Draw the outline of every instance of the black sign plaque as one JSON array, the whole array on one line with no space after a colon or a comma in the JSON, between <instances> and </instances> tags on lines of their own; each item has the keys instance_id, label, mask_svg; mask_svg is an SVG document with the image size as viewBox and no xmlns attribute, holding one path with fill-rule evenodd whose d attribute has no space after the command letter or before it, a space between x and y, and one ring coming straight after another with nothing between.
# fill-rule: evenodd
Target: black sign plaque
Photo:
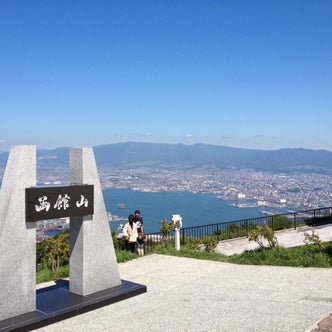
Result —
<instances>
[{"instance_id":1,"label":"black sign plaque","mask_svg":"<svg viewBox=\"0 0 332 332\"><path fill-rule=\"evenodd\" d=\"M94 185L75 185L74 186L54 187L38 187L26 188L26 222L33 222L41 220L53 219L65 217L70 217L90 215L94 214Z\"/></svg>"}]
</instances>

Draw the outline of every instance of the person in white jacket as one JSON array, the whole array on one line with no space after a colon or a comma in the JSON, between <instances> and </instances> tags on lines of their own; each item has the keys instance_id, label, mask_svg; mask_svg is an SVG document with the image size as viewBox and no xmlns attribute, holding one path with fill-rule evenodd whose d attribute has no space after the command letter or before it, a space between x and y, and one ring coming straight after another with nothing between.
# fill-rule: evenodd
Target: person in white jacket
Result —
<instances>
[{"instance_id":1,"label":"person in white jacket","mask_svg":"<svg viewBox=\"0 0 332 332\"><path fill-rule=\"evenodd\" d=\"M126 223L123 229L123 236L125 237L126 241L126 250L130 251L134 253L136 252L136 245L138 234L136 221L135 223L135 216L132 214L131 213L128 217L128 223Z\"/></svg>"}]
</instances>

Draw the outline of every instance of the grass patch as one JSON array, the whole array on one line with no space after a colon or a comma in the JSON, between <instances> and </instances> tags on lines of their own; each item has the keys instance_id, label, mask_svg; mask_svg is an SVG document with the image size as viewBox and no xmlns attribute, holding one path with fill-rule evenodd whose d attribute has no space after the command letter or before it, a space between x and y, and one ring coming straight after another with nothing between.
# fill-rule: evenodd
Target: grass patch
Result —
<instances>
[{"instance_id":1,"label":"grass patch","mask_svg":"<svg viewBox=\"0 0 332 332\"><path fill-rule=\"evenodd\" d=\"M66 266L60 266L59 271L55 272L53 272L51 268L48 266L46 266L38 271L36 275L36 282L37 284L54 280L57 280L70 277L69 276L69 265L64 265ZM138 255L135 254L125 250L115 250L116 255L118 263L122 263L130 260L138 258Z\"/></svg>"},{"instance_id":2,"label":"grass patch","mask_svg":"<svg viewBox=\"0 0 332 332\"><path fill-rule=\"evenodd\" d=\"M175 249L174 244L170 243L161 246L157 246L146 255L154 254L158 254L192 258L232 263L236 264L286 266L299 267L332 268L332 242L325 242L323 251L317 245L313 244L289 248L279 247L262 249L258 249L228 256L213 251L199 250L190 247L182 246L179 251ZM40 283L69 277L69 265L61 266L58 272L54 272L49 268L45 268L37 272L37 283ZM115 250L118 263L122 263L131 260L141 258L136 254L124 250Z\"/></svg>"},{"instance_id":3,"label":"grass patch","mask_svg":"<svg viewBox=\"0 0 332 332\"><path fill-rule=\"evenodd\" d=\"M123 250L117 250L115 251L117 260L118 263L121 263L135 259L139 257L136 253L133 253L129 251Z\"/></svg>"},{"instance_id":4,"label":"grass patch","mask_svg":"<svg viewBox=\"0 0 332 332\"><path fill-rule=\"evenodd\" d=\"M55 272L53 272L51 268L47 267L45 267L36 273L36 280L37 284L54 280L58 280L60 279L67 278L69 275L69 266L67 265L65 266L60 266L59 271Z\"/></svg>"},{"instance_id":5,"label":"grass patch","mask_svg":"<svg viewBox=\"0 0 332 332\"><path fill-rule=\"evenodd\" d=\"M322 251L317 245L311 244L290 248L278 247L272 248L258 249L228 256L213 251L197 250L183 246L178 252L172 245L156 247L152 253L177 256L180 257L188 257L192 258L226 262L237 264L256 265L290 266L295 267L305 267L328 268L332 268L332 242L326 242Z\"/></svg>"},{"instance_id":6,"label":"grass patch","mask_svg":"<svg viewBox=\"0 0 332 332\"><path fill-rule=\"evenodd\" d=\"M169 246L165 247L159 246L161 247L156 247L150 254L159 254L170 255L180 257L185 257L199 259L210 260L219 261L223 261L221 262L227 261L227 257L222 254L214 252L215 251L197 250L193 249L182 246L180 250L179 251L175 249L176 248Z\"/></svg>"},{"instance_id":7,"label":"grass patch","mask_svg":"<svg viewBox=\"0 0 332 332\"><path fill-rule=\"evenodd\" d=\"M259 265L289 266L298 267L307 267L328 268L332 267L332 258L328 252L320 252L315 245L307 245L303 246L290 248L284 248L280 247L265 249L259 249L251 251L247 251L241 254L234 255L229 257L228 261L232 263L242 264Z\"/></svg>"}]
</instances>

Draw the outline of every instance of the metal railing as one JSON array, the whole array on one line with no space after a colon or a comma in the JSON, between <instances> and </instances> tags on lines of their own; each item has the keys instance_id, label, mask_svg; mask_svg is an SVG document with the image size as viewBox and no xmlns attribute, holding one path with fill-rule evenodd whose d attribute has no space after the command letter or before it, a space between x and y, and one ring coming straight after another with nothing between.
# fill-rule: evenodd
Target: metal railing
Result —
<instances>
[{"instance_id":1,"label":"metal railing","mask_svg":"<svg viewBox=\"0 0 332 332\"><path fill-rule=\"evenodd\" d=\"M260 225L266 224L274 230L288 229L291 228L296 229L301 226L309 225L313 226L319 224L332 222L332 207L323 207L325 208L320 208L281 214L276 214L253 218L249 218L233 221L197 226L180 228L181 244L185 244L187 239L201 239L207 236L215 235L218 241L235 238L244 237L248 237L250 231ZM155 245L174 239L174 231L168 234L164 234L161 232L147 233L146 252L151 251Z\"/></svg>"}]
</instances>

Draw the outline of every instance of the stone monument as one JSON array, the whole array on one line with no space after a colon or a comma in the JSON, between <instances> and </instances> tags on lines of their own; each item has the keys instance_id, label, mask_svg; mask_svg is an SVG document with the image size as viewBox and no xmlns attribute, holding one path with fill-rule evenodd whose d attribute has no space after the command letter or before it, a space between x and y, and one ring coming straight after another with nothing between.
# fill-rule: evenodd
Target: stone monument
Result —
<instances>
[{"instance_id":1,"label":"stone monument","mask_svg":"<svg viewBox=\"0 0 332 332\"><path fill-rule=\"evenodd\" d=\"M70 246L71 250L70 259L70 292L81 295L85 295L122 284L121 283L113 243L110 231L108 216L106 210L93 152L91 148L78 148L70 150L70 181L71 185L91 184L94 185L94 212L93 216L73 217L70 220Z\"/></svg>"},{"instance_id":2,"label":"stone monument","mask_svg":"<svg viewBox=\"0 0 332 332\"><path fill-rule=\"evenodd\" d=\"M36 148L33 146L16 146L11 149L5 171L3 177L0 193L0 300L0 320L35 310L36 306L36 232L34 223L25 223L25 188L29 187L36 186Z\"/></svg>"},{"instance_id":3,"label":"stone monument","mask_svg":"<svg viewBox=\"0 0 332 332\"><path fill-rule=\"evenodd\" d=\"M42 326L63 319L146 292L145 286L121 280L120 277L107 214L94 156L92 148L70 148L70 185L66 187L46 187L36 188L36 146L16 146L11 148L0 192L0 329L27 328ZM53 219L49 216L70 216L70 242L69 287L54 286L36 293L36 220Z\"/></svg>"}]
</instances>

